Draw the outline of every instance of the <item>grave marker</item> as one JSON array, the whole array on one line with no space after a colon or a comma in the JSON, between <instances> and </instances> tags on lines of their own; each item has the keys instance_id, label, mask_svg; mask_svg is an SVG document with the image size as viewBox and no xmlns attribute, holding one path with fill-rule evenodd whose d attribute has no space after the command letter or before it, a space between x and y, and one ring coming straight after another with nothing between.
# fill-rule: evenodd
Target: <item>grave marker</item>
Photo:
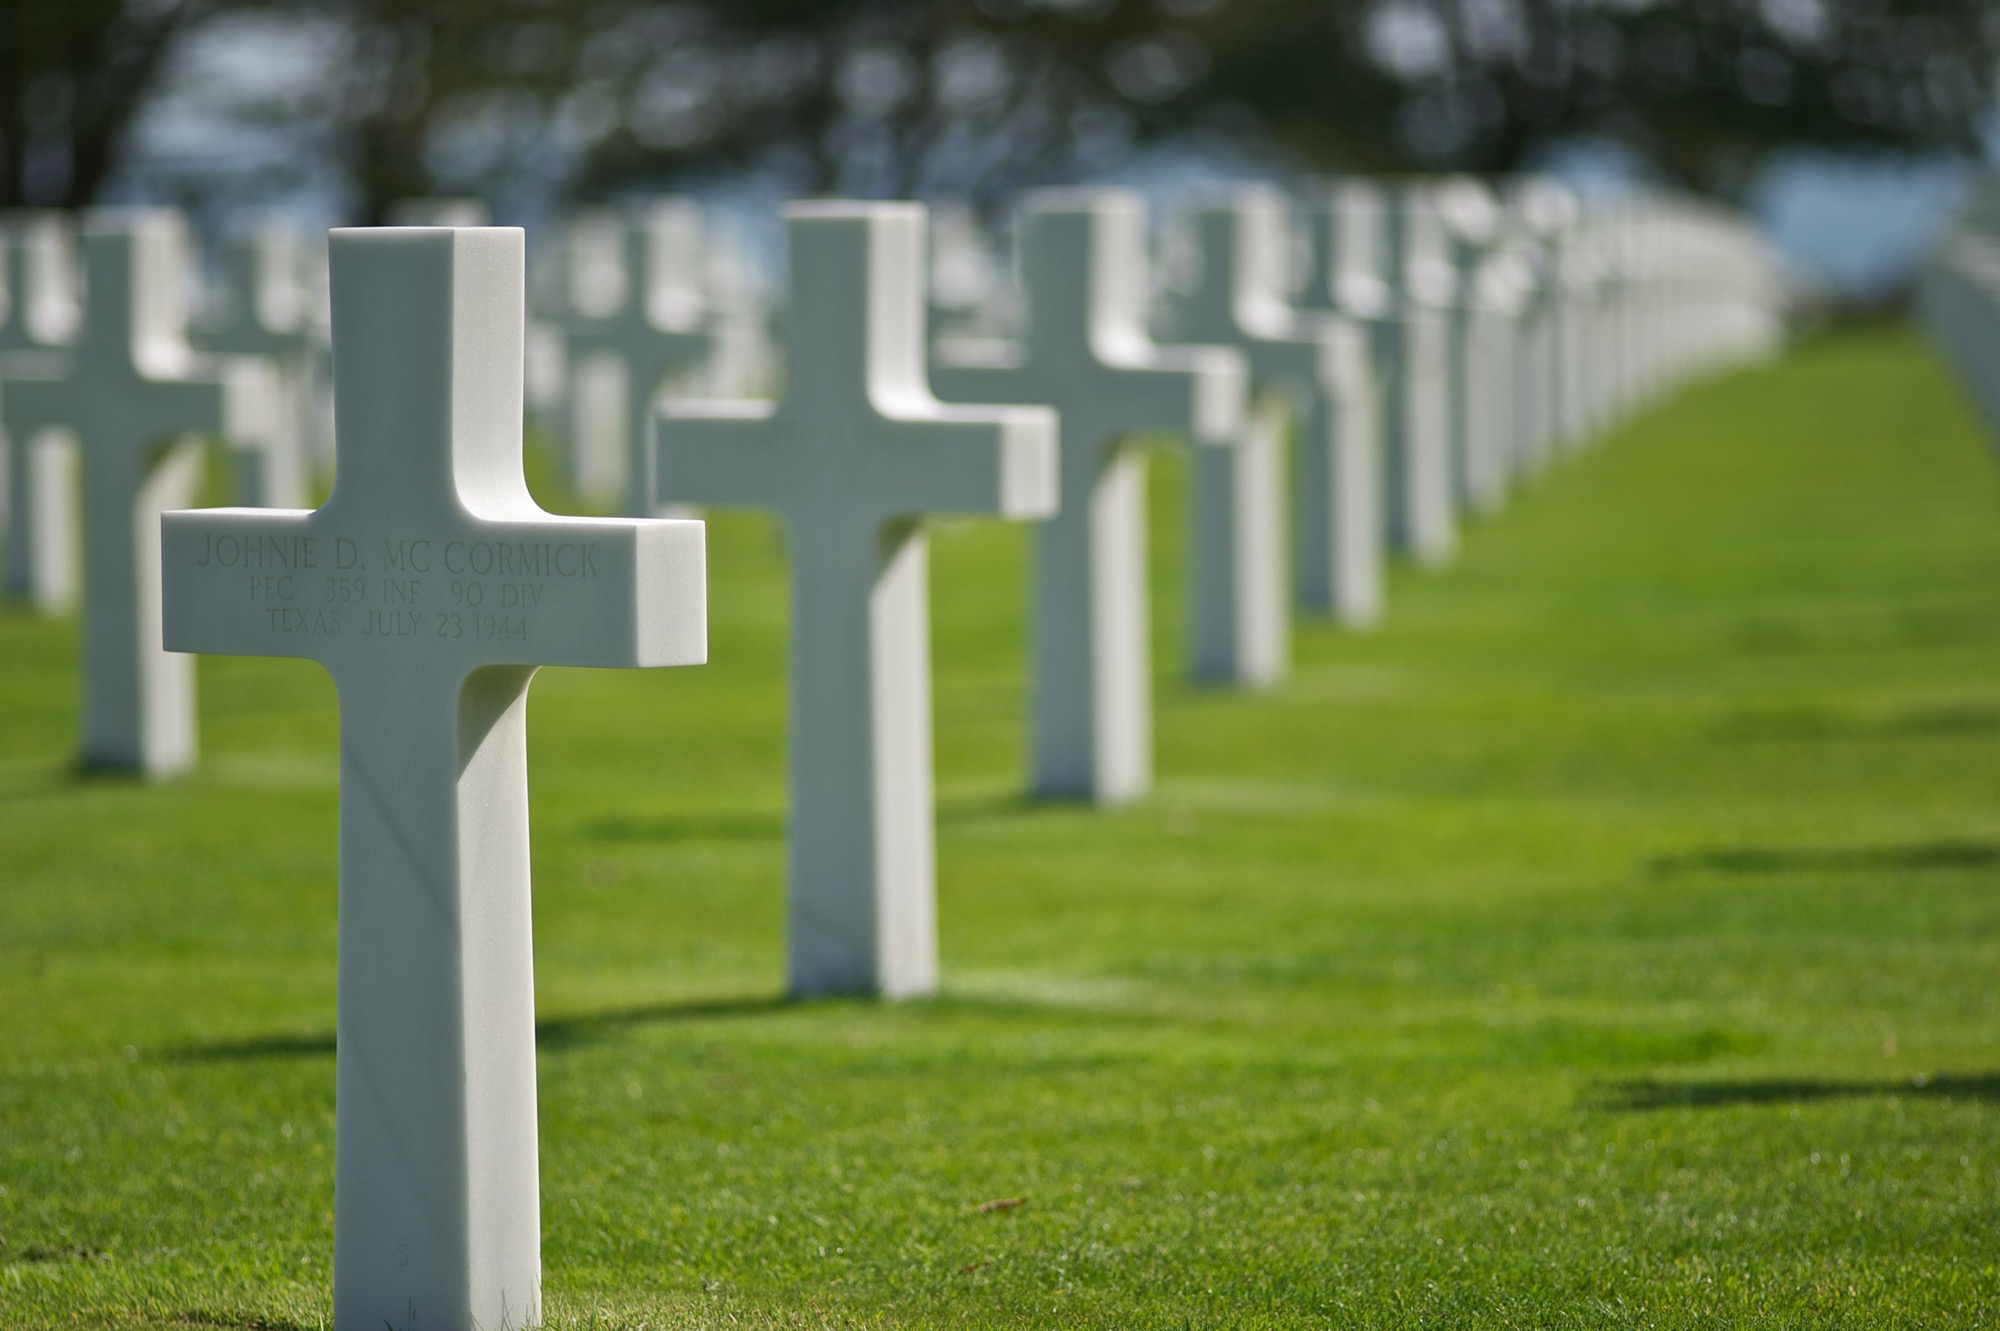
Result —
<instances>
[{"instance_id":1,"label":"grave marker","mask_svg":"<svg viewBox=\"0 0 2000 1331\"><path fill-rule=\"evenodd\" d=\"M0 212L0 255L4 255L4 266L0 266L0 353L27 350L45 350L68 345L74 338L80 318L73 229L66 214L52 210L23 209Z\"/></svg>"},{"instance_id":2,"label":"grave marker","mask_svg":"<svg viewBox=\"0 0 2000 1331\"><path fill-rule=\"evenodd\" d=\"M786 522L791 554L788 876L790 988L798 996L869 992L898 998L932 991L937 980L926 515L947 512L1034 519L1055 510L1055 417L1043 408L944 407L929 392L924 367L924 210L907 204L801 203L786 210L791 252L786 386L777 403L664 403L656 422L658 501L776 509Z\"/></svg>"},{"instance_id":3,"label":"grave marker","mask_svg":"<svg viewBox=\"0 0 2000 1331\"><path fill-rule=\"evenodd\" d=\"M40 377L12 379L0 401L10 437L27 437L61 424L74 428L80 440L83 510L82 762L89 767L166 776L191 766L196 747L193 661L161 648L157 523L160 512L189 503L199 479L201 436L258 445L267 437L274 401L267 367L255 360L198 358L185 341L188 250L180 216L161 210L98 212L86 220L84 247L87 305L78 344L66 364Z\"/></svg>"},{"instance_id":4,"label":"grave marker","mask_svg":"<svg viewBox=\"0 0 2000 1331\"><path fill-rule=\"evenodd\" d=\"M1338 393L1331 403L1336 416L1327 429L1301 438L1297 464L1295 590L1300 607L1364 628L1381 617L1384 530L1382 469L1390 417L1398 405L1389 396L1400 345L1400 332L1385 271L1386 210L1379 190L1364 182L1346 181L1311 195L1306 212L1305 264L1296 304L1309 314L1334 317L1342 330ZM1353 441L1337 452L1333 441Z\"/></svg>"},{"instance_id":5,"label":"grave marker","mask_svg":"<svg viewBox=\"0 0 2000 1331\"><path fill-rule=\"evenodd\" d=\"M1473 269L1465 286L1471 306L1465 326L1465 493L1468 504L1476 511L1488 515L1501 508L1518 469L1520 454L1518 397L1527 381L1528 307L1533 285L1532 266L1519 245L1509 242L1496 247Z\"/></svg>"},{"instance_id":6,"label":"grave marker","mask_svg":"<svg viewBox=\"0 0 2000 1331\"><path fill-rule=\"evenodd\" d=\"M1339 432L1343 394L1367 389L1360 330L1334 314L1305 315L1293 308L1286 292L1290 261L1290 218L1283 195L1272 188L1252 187L1192 207L1185 219L1196 254L1191 284L1172 305L1175 333L1184 340L1233 345L1248 359L1253 397L1243 443L1231 450L1207 450L1196 457L1194 564L1201 573L1191 614L1197 677L1255 683L1270 683L1283 674L1289 647L1289 611L1284 568L1284 430L1294 428L1302 457L1309 447L1324 459L1333 521L1333 608L1345 623L1372 623L1380 607L1379 504L1372 437L1364 430L1347 437Z\"/></svg>"},{"instance_id":7,"label":"grave marker","mask_svg":"<svg viewBox=\"0 0 2000 1331\"><path fill-rule=\"evenodd\" d=\"M732 232L717 226L706 232L707 299L711 312L709 323L711 346L700 395L735 399L767 397L774 390L775 358L772 342L772 311L766 276L741 240Z\"/></svg>"},{"instance_id":8,"label":"grave marker","mask_svg":"<svg viewBox=\"0 0 2000 1331\"><path fill-rule=\"evenodd\" d=\"M272 368L277 403L270 438L262 450L242 457L238 493L245 503L263 507L294 507L306 502L309 485L307 450L310 405L308 379L315 343L310 323L311 293L307 284L305 238L294 224L270 220L250 232L234 237L224 250L224 306L201 333L202 346L219 353L262 357Z\"/></svg>"},{"instance_id":9,"label":"grave marker","mask_svg":"<svg viewBox=\"0 0 2000 1331\"><path fill-rule=\"evenodd\" d=\"M167 640L173 650L304 657L333 675L340 699L341 751L334 1319L337 1329L523 1327L540 1321L540 1261L525 713L527 686L541 664L627 667L700 663L706 654L703 530L699 522L572 518L544 514L529 496L521 468L524 318L522 233L512 229L352 229L331 234L332 287L340 464L332 497L316 512L231 509L168 513L163 528Z\"/></svg>"},{"instance_id":10,"label":"grave marker","mask_svg":"<svg viewBox=\"0 0 2000 1331\"><path fill-rule=\"evenodd\" d=\"M1248 376L1242 357L1229 347L1157 347L1146 331L1147 260L1142 203L1126 190L1039 191L1027 197L1019 216L1021 269L1028 310L1025 338L1002 359L967 364L947 342L931 375L940 397L958 401L1002 401L1055 406L1061 422L1061 512L1035 528L1033 571L1031 789L1039 795L1116 804L1142 797L1151 784L1152 750L1145 540L1145 455L1136 444L1150 432L1191 436L1202 446L1230 446L1239 436Z\"/></svg>"},{"instance_id":11,"label":"grave marker","mask_svg":"<svg viewBox=\"0 0 2000 1331\"><path fill-rule=\"evenodd\" d=\"M1392 422L1386 441L1389 543L1421 564L1434 566L1448 561L1457 547L1450 432L1452 386L1450 379L1451 308L1456 288L1444 225L1431 183L1400 184L1389 193L1389 263L1396 322L1396 371L1389 390Z\"/></svg>"},{"instance_id":12,"label":"grave marker","mask_svg":"<svg viewBox=\"0 0 2000 1331\"><path fill-rule=\"evenodd\" d=\"M1559 442L1566 377L1566 295L1561 268L1561 235L1573 220L1574 199L1565 188L1549 180L1530 178L1517 184L1510 199L1510 212L1528 244L1532 275L1525 315L1526 327L1521 350L1523 366L1518 385L1521 403L1517 466L1530 476L1539 475L1552 461Z\"/></svg>"},{"instance_id":13,"label":"grave marker","mask_svg":"<svg viewBox=\"0 0 2000 1331\"><path fill-rule=\"evenodd\" d=\"M1451 294L1448 301L1446 397L1447 407L1447 445L1454 501L1465 510L1491 515L1504 503L1506 479L1493 448L1488 386L1495 372L1489 361L1503 345L1483 325L1491 322L1487 299L1495 293L1482 285L1481 268L1500 239L1500 208L1487 187L1475 178L1460 175L1435 184L1432 196L1444 237L1444 250L1451 273Z\"/></svg>"},{"instance_id":14,"label":"grave marker","mask_svg":"<svg viewBox=\"0 0 2000 1331\"><path fill-rule=\"evenodd\" d=\"M708 301L703 286L701 212L687 200L657 203L636 221L606 212L577 219L570 232L570 320L568 347L575 418L572 425L576 486L587 495L618 498L629 515L651 514L655 491L649 429L654 403L663 391L685 396L714 345L707 325Z\"/></svg>"},{"instance_id":15,"label":"grave marker","mask_svg":"<svg viewBox=\"0 0 2000 1331\"><path fill-rule=\"evenodd\" d=\"M66 215L54 211L22 210L0 213L0 446L5 448L4 507L6 517L4 594L45 614L61 613L74 604L77 582L77 460L74 433L65 428L36 429L28 412L21 413L17 429L8 429L4 405L8 378L49 379L63 376L80 313L73 228Z\"/></svg>"},{"instance_id":16,"label":"grave marker","mask_svg":"<svg viewBox=\"0 0 2000 1331\"><path fill-rule=\"evenodd\" d=\"M552 228L537 235L530 233L527 266L527 319L524 358L524 391L529 415L564 458L570 457L571 442L568 429L569 373L565 326L569 316L568 247L561 229Z\"/></svg>"}]
</instances>

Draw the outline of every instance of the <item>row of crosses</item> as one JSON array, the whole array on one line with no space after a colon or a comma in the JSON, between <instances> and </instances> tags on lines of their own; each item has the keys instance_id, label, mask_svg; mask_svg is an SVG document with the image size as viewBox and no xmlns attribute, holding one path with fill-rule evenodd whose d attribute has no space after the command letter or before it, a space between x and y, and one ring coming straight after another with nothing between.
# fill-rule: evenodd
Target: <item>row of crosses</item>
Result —
<instances>
[{"instance_id":1,"label":"row of crosses","mask_svg":"<svg viewBox=\"0 0 2000 1331\"><path fill-rule=\"evenodd\" d=\"M524 265L520 232L501 228L335 231L330 255L339 469L331 498L319 510L225 509L167 513L163 525L166 646L174 651L304 656L333 674L342 707L334 1325L534 1321L540 1303L525 718L527 686L539 665L690 665L706 659L703 526L694 520L558 518L536 507L521 473ZM789 855L790 986L794 995L928 993L937 982L925 518L944 512L1042 520L1036 567L1037 705L1036 788L1109 801L1138 796L1148 777L1141 489L1129 438L1138 430L1182 433L1223 454L1238 432L1247 367L1231 349L1161 350L1144 334L1137 206L1130 200L1050 197L1029 208L1023 248L1034 323L1020 365L952 371L953 394L1012 406L943 405L926 379L921 207L801 203L791 209L786 385L777 402L665 406L654 433L653 502L772 508L784 517L792 556ZM463 605L467 587L532 586L530 609L512 616Z\"/></svg>"},{"instance_id":2,"label":"row of crosses","mask_svg":"<svg viewBox=\"0 0 2000 1331\"><path fill-rule=\"evenodd\" d=\"M1169 437L1195 444L1193 662L1200 677L1256 685L1278 678L1286 656L1282 420L1300 421L1297 580L1305 603L1363 625L1380 613L1380 489L1388 482L1387 527L1421 556L1449 545L1451 452L1430 394L1374 388L1381 341L1431 374L1449 301L1390 296L1372 320L1288 297L1284 201L1253 190L1190 214L1200 271L1173 302L1186 345L1161 346L1148 334L1145 218L1134 196L1097 190L1034 194L1020 213L1019 257L1028 321L1018 341L927 351L922 207L808 202L790 207L785 385L776 402L663 403L625 475L645 489L630 518L555 517L530 498L522 467L526 285L522 232L481 226L335 230L329 243L337 479L322 507L190 509L205 435L254 449L275 435L279 391L257 358L198 356L187 344L177 261L186 239L167 213L100 218L85 234L89 308L65 358L8 362L0 418L17 441L63 424L80 434L86 529L83 760L156 774L184 769L194 758L192 652L317 660L337 684L341 734L335 1328L534 1324L541 1299L525 705L540 666L644 667L706 661L704 524L649 515L679 504L770 509L784 519L791 557L788 901L791 993L924 995L937 985L926 520L958 513L1033 521L1031 789L1111 805L1142 797L1151 781L1144 448ZM1336 290L1348 257L1328 246L1313 289ZM1402 421L1378 458L1375 411Z\"/></svg>"},{"instance_id":3,"label":"row of crosses","mask_svg":"<svg viewBox=\"0 0 2000 1331\"><path fill-rule=\"evenodd\" d=\"M392 1325L416 1311L447 1326L536 1320L540 1303L525 718L527 685L541 664L640 666L700 663L706 656L703 527L693 520L556 518L537 508L520 469L525 276L520 232L501 229L335 231L330 251L339 471L332 496L319 510L223 509L168 513L163 522L166 645L173 650L308 657L331 671L341 699L340 931L335 1252L335 1326ZM925 516L945 512L1051 519L1061 474L1117 473L1117 421L1098 411L1071 445L1087 465L1059 463L1058 415L1046 405L959 407L939 404L925 378L921 209L812 203L792 208L788 383L777 403L671 407L657 430L656 501L773 507L785 517L793 555L790 915L793 993L923 993L936 985ZM1127 273L1093 282L1089 249L1131 217L1129 206L1047 208L1049 290L1085 289L1047 313L1080 318L1045 385L1081 395L1127 391L1144 427L1197 429L1219 445L1234 427L1244 368L1227 350L1164 357L1129 319ZM524 614L490 616L464 603L467 587L532 587ZM995 397L1029 397L1041 371L1024 365ZM1111 772L1126 797L1144 780L1129 766ZM1136 536L1128 494L1115 538ZM1108 363L1079 375L1076 356Z\"/></svg>"}]
</instances>

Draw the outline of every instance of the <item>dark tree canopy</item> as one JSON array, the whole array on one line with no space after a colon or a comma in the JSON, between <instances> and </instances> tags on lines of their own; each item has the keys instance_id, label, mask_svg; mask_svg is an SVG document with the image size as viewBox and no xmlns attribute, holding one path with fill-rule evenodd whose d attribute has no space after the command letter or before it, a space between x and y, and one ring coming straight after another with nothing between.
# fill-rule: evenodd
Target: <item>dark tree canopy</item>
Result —
<instances>
[{"instance_id":1,"label":"dark tree canopy","mask_svg":"<svg viewBox=\"0 0 2000 1331\"><path fill-rule=\"evenodd\" d=\"M207 0L5 0L0 3L0 207L34 203L76 206L95 199L174 39L213 12Z\"/></svg>"},{"instance_id":2,"label":"dark tree canopy","mask_svg":"<svg viewBox=\"0 0 2000 1331\"><path fill-rule=\"evenodd\" d=\"M1508 171L1553 142L1589 134L1625 144L1672 179L1708 192L1733 193L1765 153L1784 144L1976 153L2000 58L2000 10L1984 0L1203 0L153 0L15 0L0 7L0 202L85 203L97 194L173 43L205 20L248 11L335 34L318 83L236 109L338 153L370 218L397 197L445 191L593 197L749 169L776 172L792 189L866 196L953 193L982 197L1030 181L1076 177L1114 164L1138 145L1180 136L1319 169Z\"/></svg>"}]
</instances>

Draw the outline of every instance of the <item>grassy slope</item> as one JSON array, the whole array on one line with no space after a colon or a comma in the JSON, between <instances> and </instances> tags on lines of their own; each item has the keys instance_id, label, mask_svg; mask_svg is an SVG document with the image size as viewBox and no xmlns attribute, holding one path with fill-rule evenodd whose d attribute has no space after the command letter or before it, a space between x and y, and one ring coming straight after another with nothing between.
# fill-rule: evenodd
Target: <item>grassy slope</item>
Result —
<instances>
[{"instance_id":1,"label":"grassy slope","mask_svg":"<svg viewBox=\"0 0 2000 1331\"><path fill-rule=\"evenodd\" d=\"M994 525L942 532L934 564L945 998L897 1007L779 1004L783 582L772 528L740 516L711 525L713 665L689 672L544 674L532 719L546 1283L557 1326L788 1324L1229 1326L1980 1325L1999 1309L2000 1056L1994 1023L2000 939L2000 482L1952 391L1919 345L1897 332L1820 341L1781 366L1703 387L1536 486L1442 575L1398 575L1389 625L1365 640L1304 627L1295 681L1262 699L1194 693L1175 682L1178 472L1158 475L1159 796L1117 815L1019 801L1021 539ZM0 1324L318 1326L329 1308L334 986L335 699L323 675L295 662L204 659L202 774L160 790L69 776L71 628L9 616L0 639Z\"/></svg>"}]
</instances>

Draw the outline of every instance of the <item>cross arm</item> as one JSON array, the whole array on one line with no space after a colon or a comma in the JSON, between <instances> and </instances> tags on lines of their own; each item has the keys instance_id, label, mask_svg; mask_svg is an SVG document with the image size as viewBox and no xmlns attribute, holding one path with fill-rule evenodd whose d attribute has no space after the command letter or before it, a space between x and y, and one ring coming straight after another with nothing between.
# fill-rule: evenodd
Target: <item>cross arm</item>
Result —
<instances>
[{"instance_id":1,"label":"cross arm","mask_svg":"<svg viewBox=\"0 0 2000 1331\"><path fill-rule=\"evenodd\" d=\"M0 384L0 427L10 439L23 443L45 430L63 426L73 427L77 424L67 356L9 353L6 363L6 378Z\"/></svg>"},{"instance_id":2,"label":"cross arm","mask_svg":"<svg viewBox=\"0 0 2000 1331\"><path fill-rule=\"evenodd\" d=\"M203 362L195 372L183 378L148 381L143 390L162 421L173 431L209 435L238 446L261 446L274 435L278 412L278 391L269 362L254 356L226 356Z\"/></svg>"},{"instance_id":3,"label":"cross arm","mask_svg":"<svg viewBox=\"0 0 2000 1331\"><path fill-rule=\"evenodd\" d=\"M1256 389L1277 380L1294 380L1312 390L1333 383L1335 379L1329 371L1328 336L1323 335L1319 326L1301 321L1301 327L1282 336L1250 337L1242 344Z\"/></svg>"},{"instance_id":4,"label":"cross arm","mask_svg":"<svg viewBox=\"0 0 2000 1331\"><path fill-rule=\"evenodd\" d=\"M981 339L976 345L968 345L969 340L959 340L948 346L944 354L933 358L928 375L930 387L938 398L950 403L1027 403L1035 401L1025 381L1018 358L1003 353L1013 350L1007 343Z\"/></svg>"},{"instance_id":5,"label":"cross arm","mask_svg":"<svg viewBox=\"0 0 2000 1331\"><path fill-rule=\"evenodd\" d=\"M1099 384L1080 387L1084 397L1101 399L1125 424L1127 431L1164 430L1189 433L1199 444L1226 444L1235 440L1245 408L1250 378L1244 357L1232 348L1208 346L1147 347L1107 363Z\"/></svg>"},{"instance_id":6,"label":"cross arm","mask_svg":"<svg viewBox=\"0 0 2000 1331\"><path fill-rule=\"evenodd\" d=\"M311 351L313 344L312 331L303 322L297 328L275 329L256 322L237 322L227 327L206 333L199 339L206 348L222 355L239 356L261 356L288 360L304 356Z\"/></svg>"},{"instance_id":7,"label":"cross arm","mask_svg":"<svg viewBox=\"0 0 2000 1331\"><path fill-rule=\"evenodd\" d=\"M884 422L885 446L868 454L869 465L879 473L873 490L884 498L886 508L901 515L944 513L988 515L1025 520L1048 518L1056 512L1058 497L1057 415L1051 408L1032 406L995 407L931 404Z\"/></svg>"},{"instance_id":8,"label":"cross arm","mask_svg":"<svg viewBox=\"0 0 2000 1331\"><path fill-rule=\"evenodd\" d=\"M170 650L313 658L337 668L344 662L410 651L418 643L463 671L494 664L624 667L699 664L706 659L704 526L697 521L552 518L460 521L427 534L377 522L348 522L332 511L221 509L168 513L162 519L165 643Z\"/></svg>"},{"instance_id":9,"label":"cross arm","mask_svg":"<svg viewBox=\"0 0 2000 1331\"><path fill-rule=\"evenodd\" d=\"M699 366L713 354L714 340L705 332L666 331L655 329L636 348L626 350L628 371L642 381L644 389L650 393L671 375L677 375Z\"/></svg>"},{"instance_id":10,"label":"cross arm","mask_svg":"<svg viewBox=\"0 0 2000 1331\"><path fill-rule=\"evenodd\" d=\"M263 656L317 657L320 637L309 621L316 611L335 609L331 620L320 615L316 627L339 624L338 608L325 594L327 580L335 576L342 551L315 529L310 511L241 508L167 512L162 517L162 610L165 648L170 651Z\"/></svg>"},{"instance_id":11,"label":"cross arm","mask_svg":"<svg viewBox=\"0 0 2000 1331\"><path fill-rule=\"evenodd\" d=\"M699 356L713 341L706 326L698 322L686 327L664 327L641 315L626 314L606 319L577 319L569 326L566 336L573 355L608 352L629 358L636 357L671 367Z\"/></svg>"},{"instance_id":12,"label":"cross arm","mask_svg":"<svg viewBox=\"0 0 2000 1331\"><path fill-rule=\"evenodd\" d=\"M764 402L714 402L688 401L663 404L653 417L656 502L710 504L726 507L765 507L784 488L794 464L775 419L776 405Z\"/></svg>"},{"instance_id":13,"label":"cross arm","mask_svg":"<svg viewBox=\"0 0 2000 1331\"><path fill-rule=\"evenodd\" d=\"M485 644L487 664L640 667L703 664L706 660L705 523L695 520L542 517L530 522L483 522L464 538L444 543L436 552L447 599L452 583L481 588L479 605L458 604L466 635Z\"/></svg>"}]
</instances>

